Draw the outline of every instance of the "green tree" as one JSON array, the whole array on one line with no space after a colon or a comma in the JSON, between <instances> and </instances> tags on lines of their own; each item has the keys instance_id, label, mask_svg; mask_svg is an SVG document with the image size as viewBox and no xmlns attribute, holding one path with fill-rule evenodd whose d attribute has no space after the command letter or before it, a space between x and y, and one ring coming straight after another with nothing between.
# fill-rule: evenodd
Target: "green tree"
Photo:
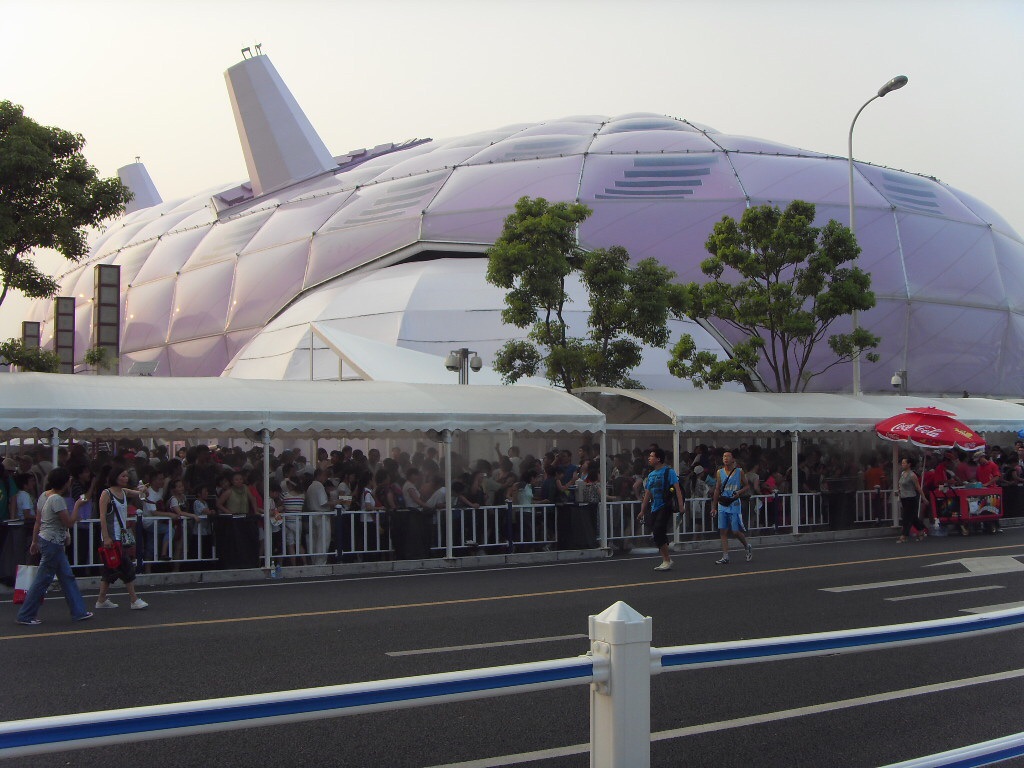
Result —
<instances>
[{"instance_id":1,"label":"green tree","mask_svg":"<svg viewBox=\"0 0 1024 768\"><path fill-rule=\"evenodd\" d=\"M740 333L743 338L733 346L731 359L719 360L709 352L698 352L691 336L685 334L673 349L669 369L675 376L691 378L696 385L717 388L727 381L737 381L752 389L759 361L763 360L772 376L764 383L776 392L802 392L815 376L877 346L881 339L861 327L850 333L828 335L835 321L856 311L866 311L876 304L869 274L850 264L861 251L851 230L833 219L822 228L814 227L815 205L797 200L783 210L769 204L746 209L739 223L727 216L716 224L705 245L711 256L701 263L701 270L711 281L686 285L688 315L695 320L716 319ZM817 370L811 370L812 351L824 338L833 353L831 361ZM877 354L867 353L866 359L877 362ZM731 271L729 280L723 279L727 268Z\"/></svg>"},{"instance_id":2,"label":"green tree","mask_svg":"<svg viewBox=\"0 0 1024 768\"><path fill-rule=\"evenodd\" d=\"M100 178L96 169L89 164L82 153L85 141L82 136L54 127L42 126L24 115L23 108L8 101L0 101L0 282L0 305L12 289L32 298L53 297L59 288L54 278L41 272L29 256L37 248L53 249L71 261L77 261L88 252L86 229L123 212L132 194L117 178Z\"/></svg>"},{"instance_id":3,"label":"green tree","mask_svg":"<svg viewBox=\"0 0 1024 768\"><path fill-rule=\"evenodd\" d=\"M522 197L506 220L501 234L488 253L487 281L507 290L502 320L521 329L530 329L526 339L508 341L496 354L494 366L507 383L541 373L551 382L570 391L583 386L598 385L635 388L641 385L628 374L640 363L644 344L663 348L668 343L667 318L682 297L680 287L673 284L674 273L649 258L631 267L627 250L618 246L587 252L577 244L576 229L592 212L582 203L550 203L542 198ZM586 337L571 336L565 314L570 301L566 281L578 279L588 292L589 318Z\"/></svg>"},{"instance_id":4,"label":"green tree","mask_svg":"<svg viewBox=\"0 0 1024 768\"><path fill-rule=\"evenodd\" d=\"M0 362L16 366L20 371L30 371L50 373L58 373L60 369L60 359L56 352L49 351L38 348L26 347L20 339L9 339L0 343Z\"/></svg>"}]
</instances>

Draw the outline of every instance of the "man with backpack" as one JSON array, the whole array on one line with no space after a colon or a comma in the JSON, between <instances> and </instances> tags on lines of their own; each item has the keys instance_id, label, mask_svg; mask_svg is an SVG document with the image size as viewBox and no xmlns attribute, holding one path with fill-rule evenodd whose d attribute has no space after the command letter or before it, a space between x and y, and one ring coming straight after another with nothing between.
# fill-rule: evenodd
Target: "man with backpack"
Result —
<instances>
[{"instance_id":1,"label":"man with backpack","mask_svg":"<svg viewBox=\"0 0 1024 768\"><path fill-rule=\"evenodd\" d=\"M648 452L648 464L652 468L645 481L645 491L639 516L641 520L648 520L651 528L654 543L662 557L662 562L654 569L658 571L667 571L672 569L672 561L669 555L668 536L668 526L675 512L684 510L684 501L680 483L676 472L665 464L665 450L655 447ZM650 509L650 518L646 517Z\"/></svg>"}]
</instances>

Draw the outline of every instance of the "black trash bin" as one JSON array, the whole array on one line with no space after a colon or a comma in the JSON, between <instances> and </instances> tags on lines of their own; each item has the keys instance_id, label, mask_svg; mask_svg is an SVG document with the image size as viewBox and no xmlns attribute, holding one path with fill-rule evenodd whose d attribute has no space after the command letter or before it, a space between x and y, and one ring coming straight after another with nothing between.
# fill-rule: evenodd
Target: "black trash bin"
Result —
<instances>
[{"instance_id":1,"label":"black trash bin","mask_svg":"<svg viewBox=\"0 0 1024 768\"><path fill-rule=\"evenodd\" d=\"M569 508L570 525L569 538L571 549L593 549L597 547L596 522L598 505L588 503L574 505Z\"/></svg>"},{"instance_id":2,"label":"black trash bin","mask_svg":"<svg viewBox=\"0 0 1024 768\"><path fill-rule=\"evenodd\" d=\"M829 528L835 530L844 530L853 528L855 515L856 495L856 490L858 486L858 477L833 477L824 479L828 489L824 495L829 517Z\"/></svg>"},{"instance_id":3,"label":"black trash bin","mask_svg":"<svg viewBox=\"0 0 1024 768\"><path fill-rule=\"evenodd\" d=\"M397 559L423 559L430 556L430 541L432 513L428 511L409 509L397 509L392 514L392 527L391 536Z\"/></svg>"}]
</instances>

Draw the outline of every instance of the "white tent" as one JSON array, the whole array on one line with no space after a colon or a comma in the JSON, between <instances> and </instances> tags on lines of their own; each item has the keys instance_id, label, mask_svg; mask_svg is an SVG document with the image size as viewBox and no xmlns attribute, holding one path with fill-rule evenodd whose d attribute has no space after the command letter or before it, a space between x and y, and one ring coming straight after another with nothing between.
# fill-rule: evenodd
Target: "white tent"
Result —
<instances>
[{"instance_id":1,"label":"white tent","mask_svg":"<svg viewBox=\"0 0 1024 768\"><path fill-rule=\"evenodd\" d=\"M599 432L604 429L604 416L591 406L564 392L544 387L470 386L381 382L280 381L201 378L118 377L21 373L0 377L0 433L51 432L87 434L122 432L134 435L202 434L251 434L266 430L286 433L292 437L332 434L354 435L381 432L427 433L444 431Z\"/></svg>"},{"instance_id":2,"label":"white tent","mask_svg":"<svg viewBox=\"0 0 1024 768\"><path fill-rule=\"evenodd\" d=\"M451 432L460 431L513 431L530 433L603 432L605 420L601 413L572 395L545 387L470 386L356 381L349 382L240 380L225 378L108 377L21 373L0 377L0 434L48 431L55 439L64 434L130 433L134 436L179 434L232 435L261 433L264 449L264 499L269 500L269 449L271 434L283 432L291 436L334 434L352 435L389 432L429 434L445 444L447 557L452 558ZM271 537L265 537L265 567L271 564ZM602 504L602 546L607 546L607 524ZM265 525L269 526L269 501L264 509Z\"/></svg>"},{"instance_id":3,"label":"white tent","mask_svg":"<svg viewBox=\"0 0 1024 768\"><path fill-rule=\"evenodd\" d=\"M929 398L906 396L869 395L859 396L817 393L760 393L713 390L676 391L633 390L594 387L578 390L576 394L606 414L608 431L661 430L672 433L674 456L679 457L680 434L729 432L748 433L787 433L791 435L791 467L797 467L801 432L872 432L876 424L884 419L905 412L906 408L932 406L953 413L956 418L979 432L1014 432L1024 426L1024 407L1012 402L977 398ZM792 509L799 509L799 490L797 477L794 472L791 495ZM893 446L894 480L897 449ZM794 516L794 532L798 531L798 516Z\"/></svg>"}]
</instances>

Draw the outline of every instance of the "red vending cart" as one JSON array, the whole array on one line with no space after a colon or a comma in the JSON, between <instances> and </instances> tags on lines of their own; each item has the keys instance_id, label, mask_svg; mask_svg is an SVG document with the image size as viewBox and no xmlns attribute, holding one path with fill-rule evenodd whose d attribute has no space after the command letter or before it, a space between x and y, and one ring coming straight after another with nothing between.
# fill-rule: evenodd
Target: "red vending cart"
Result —
<instances>
[{"instance_id":1,"label":"red vending cart","mask_svg":"<svg viewBox=\"0 0 1024 768\"><path fill-rule=\"evenodd\" d=\"M960 525L963 532L969 524L997 521L1003 516L1003 488L996 486L967 487L933 491L931 495L934 510L939 523Z\"/></svg>"}]
</instances>

